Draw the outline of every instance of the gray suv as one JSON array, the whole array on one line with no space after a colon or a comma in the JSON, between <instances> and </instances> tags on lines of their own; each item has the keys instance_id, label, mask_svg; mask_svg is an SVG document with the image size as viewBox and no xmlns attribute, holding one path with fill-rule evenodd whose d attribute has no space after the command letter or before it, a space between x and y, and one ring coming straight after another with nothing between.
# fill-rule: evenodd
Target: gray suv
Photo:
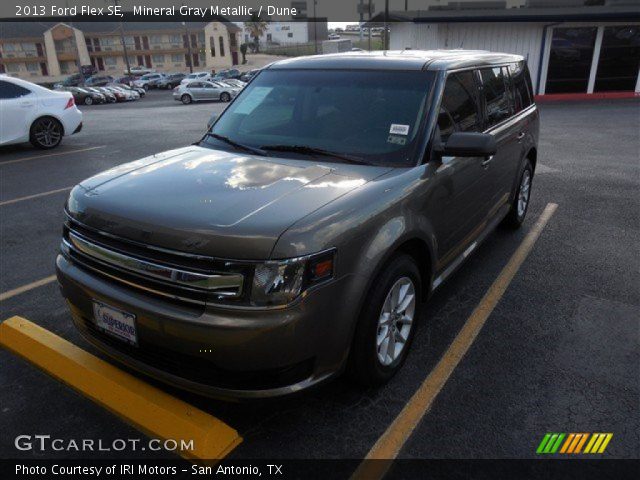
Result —
<instances>
[{"instance_id":1,"label":"gray suv","mask_svg":"<svg viewBox=\"0 0 640 480\"><path fill-rule=\"evenodd\" d=\"M79 183L70 193L57 272L62 293L68 301L75 325L89 341L120 362L175 386L217 397L265 397L292 393L317 384L346 370L363 385L381 385L394 375L405 360L426 300L500 222L518 228L525 219L537 157L539 118L526 65L522 56L463 50L455 51L356 52L281 60L262 70L226 109L197 144L123 164Z\"/></svg>"}]
</instances>

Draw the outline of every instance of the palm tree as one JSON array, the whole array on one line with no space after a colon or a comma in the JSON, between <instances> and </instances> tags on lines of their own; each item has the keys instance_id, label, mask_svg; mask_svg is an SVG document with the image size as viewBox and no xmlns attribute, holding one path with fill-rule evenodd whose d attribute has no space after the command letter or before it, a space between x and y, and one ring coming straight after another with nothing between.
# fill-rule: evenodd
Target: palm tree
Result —
<instances>
[{"instance_id":1,"label":"palm tree","mask_svg":"<svg viewBox=\"0 0 640 480\"><path fill-rule=\"evenodd\" d=\"M249 35L254 39L255 51L259 53L259 39L266 31L268 27L268 23L260 18L257 14L251 14L250 20L244 23L245 27L249 30Z\"/></svg>"}]
</instances>

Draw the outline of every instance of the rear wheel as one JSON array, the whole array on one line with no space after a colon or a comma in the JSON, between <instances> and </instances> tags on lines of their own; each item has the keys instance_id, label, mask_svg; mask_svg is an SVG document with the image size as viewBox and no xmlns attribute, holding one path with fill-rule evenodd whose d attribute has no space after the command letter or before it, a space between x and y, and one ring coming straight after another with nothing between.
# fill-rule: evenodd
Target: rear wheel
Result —
<instances>
[{"instance_id":1,"label":"rear wheel","mask_svg":"<svg viewBox=\"0 0 640 480\"><path fill-rule=\"evenodd\" d=\"M183 94L181 97L181 99L182 103L186 105L191 103L192 101L192 100L191 96L187 94Z\"/></svg>"},{"instance_id":2,"label":"rear wheel","mask_svg":"<svg viewBox=\"0 0 640 480\"><path fill-rule=\"evenodd\" d=\"M93 104L93 100L92 97L88 96L86 98L85 96L84 103L86 105L91 105Z\"/></svg>"},{"instance_id":3,"label":"rear wheel","mask_svg":"<svg viewBox=\"0 0 640 480\"><path fill-rule=\"evenodd\" d=\"M511 206L511 210L505 218L504 223L506 226L517 229L522 225L525 219L529 204L533 174L533 170L530 162L528 159L521 175L517 192Z\"/></svg>"},{"instance_id":4,"label":"rear wheel","mask_svg":"<svg viewBox=\"0 0 640 480\"><path fill-rule=\"evenodd\" d=\"M421 279L419 270L411 256L403 254L392 259L375 280L367 297L357 326L350 355L350 370L355 379L364 386L375 386L384 384L400 369L408 353L413 338L420 312L421 290Z\"/></svg>"},{"instance_id":5,"label":"rear wheel","mask_svg":"<svg viewBox=\"0 0 640 480\"><path fill-rule=\"evenodd\" d=\"M230 95L226 92L223 92L220 96L220 100L225 103L230 101L231 99Z\"/></svg>"},{"instance_id":6,"label":"rear wheel","mask_svg":"<svg viewBox=\"0 0 640 480\"><path fill-rule=\"evenodd\" d=\"M63 128L61 123L57 120L51 117L42 117L36 120L35 120L30 129L30 141L35 147L43 149L50 149L56 147L61 142L63 134Z\"/></svg>"}]
</instances>

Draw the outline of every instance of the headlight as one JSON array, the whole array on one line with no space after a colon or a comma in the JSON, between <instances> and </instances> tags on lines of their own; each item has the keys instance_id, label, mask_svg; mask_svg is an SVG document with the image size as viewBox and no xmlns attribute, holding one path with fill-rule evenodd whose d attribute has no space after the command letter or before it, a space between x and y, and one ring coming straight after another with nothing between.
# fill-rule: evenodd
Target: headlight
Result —
<instances>
[{"instance_id":1,"label":"headlight","mask_svg":"<svg viewBox=\"0 0 640 480\"><path fill-rule=\"evenodd\" d=\"M270 261L256 265L254 272L251 294L251 304L258 306L268 306L285 305L292 302L306 290L312 286L332 278L334 273L334 263L335 251L331 250L319 254L293 259L278 261Z\"/></svg>"}]
</instances>

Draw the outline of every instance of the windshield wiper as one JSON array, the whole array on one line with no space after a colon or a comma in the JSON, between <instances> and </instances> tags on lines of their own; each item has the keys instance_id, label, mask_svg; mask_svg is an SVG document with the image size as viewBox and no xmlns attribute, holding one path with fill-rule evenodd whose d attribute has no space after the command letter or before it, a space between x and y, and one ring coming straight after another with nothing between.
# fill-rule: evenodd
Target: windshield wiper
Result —
<instances>
[{"instance_id":1,"label":"windshield wiper","mask_svg":"<svg viewBox=\"0 0 640 480\"><path fill-rule=\"evenodd\" d=\"M317 148L301 145L264 145L259 148L264 151L291 152L303 154L323 156L336 158L348 163L368 165L368 163L357 157L352 156Z\"/></svg>"},{"instance_id":2,"label":"windshield wiper","mask_svg":"<svg viewBox=\"0 0 640 480\"><path fill-rule=\"evenodd\" d=\"M210 136L216 139L234 147L239 150L242 150L253 153L258 155L265 156L266 152L258 148L253 147L236 142L225 136L217 134L211 132L207 132L204 136Z\"/></svg>"}]
</instances>

